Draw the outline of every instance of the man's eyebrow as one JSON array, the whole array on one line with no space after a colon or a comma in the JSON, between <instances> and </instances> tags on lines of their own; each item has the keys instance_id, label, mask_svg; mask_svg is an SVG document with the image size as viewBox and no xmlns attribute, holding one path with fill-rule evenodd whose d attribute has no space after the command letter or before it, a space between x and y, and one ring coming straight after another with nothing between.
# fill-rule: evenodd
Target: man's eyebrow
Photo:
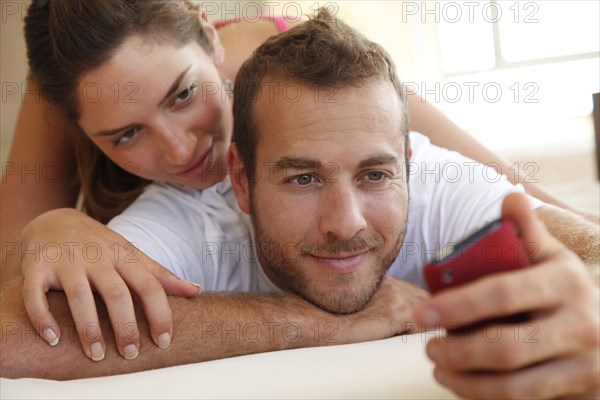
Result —
<instances>
[{"instance_id":1,"label":"man's eyebrow","mask_svg":"<svg viewBox=\"0 0 600 400\"><path fill-rule=\"evenodd\" d=\"M291 168L296 169L319 169L323 168L323 164L320 161L312 159L295 157L283 157L274 163L273 171L277 171ZM399 158L390 154L377 154L366 159L360 161L358 165L359 168L363 168L380 165L397 165L401 162Z\"/></svg>"},{"instance_id":2,"label":"man's eyebrow","mask_svg":"<svg viewBox=\"0 0 600 400\"><path fill-rule=\"evenodd\" d=\"M190 65L176 77L176 78L161 101L159 102L158 107L161 107L177 89L180 85L183 79L193 65ZM132 123L122 127L111 129L99 131L92 136L96 137L101 137L112 136L119 132L132 126Z\"/></svg>"},{"instance_id":3,"label":"man's eyebrow","mask_svg":"<svg viewBox=\"0 0 600 400\"><path fill-rule=\"evenodd\" d=\"M389 154L377 154L366 159L360 161L358 165L359 168L363 168L380 165L397 165L400 163L400 159L396 156Z\"/></svg>"},{"instance_id":4,"label":"man's eyebrow","mask_svg":"<svg viewBox=\"0 0 600 400\"><path fill-rule=\"evenodd\" d=\"M291 168L296 169L318 169L322 168L322 164L320 161L312 159L293 157L286 157L281 158L274 163L273 170L275 172Z\"/></svg>"}]
</instances>

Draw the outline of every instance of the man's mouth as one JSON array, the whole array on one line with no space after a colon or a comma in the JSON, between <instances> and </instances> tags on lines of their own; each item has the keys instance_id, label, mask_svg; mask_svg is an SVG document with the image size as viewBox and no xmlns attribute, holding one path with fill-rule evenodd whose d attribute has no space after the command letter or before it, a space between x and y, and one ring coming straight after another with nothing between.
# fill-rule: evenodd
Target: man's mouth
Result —
<instances>
[{"instance_id":1,"label":"man's mouth","mask_svg":"<svg viewBox=\"0 0 600 400\"><path fill-rule=\"evenodd\" d=\"M366 258L368 254L368 250L360 252L332 254L332 255L323 254L317 255L310 255L317 265L333 273L350 273L358 269Z\"/></svg>"}]
</instances>

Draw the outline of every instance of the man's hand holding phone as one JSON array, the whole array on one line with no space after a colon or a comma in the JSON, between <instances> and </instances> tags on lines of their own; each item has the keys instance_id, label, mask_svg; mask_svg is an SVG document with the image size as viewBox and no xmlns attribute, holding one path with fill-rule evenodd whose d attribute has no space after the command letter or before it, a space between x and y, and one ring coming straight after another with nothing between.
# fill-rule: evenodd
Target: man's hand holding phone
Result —
<instances>
[{"instance_id":1,"label":"man's hand holding phone","mask_svg":"<svg viewBox=\"0 0 600 400\"><path fill-rule=\"evenodd\" d=\"M552 236L530 208L527 198L519 193L506 196L503 206L503 217L514 221L530 266L512 265L512 270L480 276L470 282L473 274L460 269L460 254L448 259L451 272L444 272L444 257L437 261L439 265L429 266L427 280L436 294L416 308L416 320L432 328L473 327L467 334L433 338L427 345L428 356L435 364L434 374L437 380L460 396L474 398L553 398L565 396L572 398L598 398L600 385L600 296L598 288L592 282L582 261ZM516 315L528 315L526 320L508 322L497 319ZM488 265L490 272L501 272Z\"/></svg>"},{"instance_id":2,"label":"man's hand holding phone","mask_svg":"<svg viewBox=\"0 0 600 400\"><path fill-rule=\"evenodd\" d=\"M434 260L424 267L424 276L429 290L433 294L448 288L459 286L490 274L515 270L526 267L529 263L529 257L526 252L524 245L518 236L517 228L512 220L506 217L490 223L458 243L448 246L436 256ZM529 253L534 254L537 246L533 243L529 243Z\"/></svg>"}]
</instances>

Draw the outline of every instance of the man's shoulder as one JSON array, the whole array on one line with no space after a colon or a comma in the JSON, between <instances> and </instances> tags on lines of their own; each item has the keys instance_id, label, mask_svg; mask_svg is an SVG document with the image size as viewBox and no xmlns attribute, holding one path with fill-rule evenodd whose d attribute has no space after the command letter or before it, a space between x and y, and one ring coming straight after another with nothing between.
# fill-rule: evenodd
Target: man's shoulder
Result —
<instances>
[{"instance_id":1,"label":"man's shoulder","mask_svg":"<svg viewBox=\"0 0 600 400\"><path fill-rule=\"evenodd\" d=\"M440 163L441 165L449 163L456 163L463 167L469 167L480 163L472 159L465 156L458 152L432 144L429 138L420 133L412 130L409 135L412 155L408 163Z\"/></svg>"}]
</instances>

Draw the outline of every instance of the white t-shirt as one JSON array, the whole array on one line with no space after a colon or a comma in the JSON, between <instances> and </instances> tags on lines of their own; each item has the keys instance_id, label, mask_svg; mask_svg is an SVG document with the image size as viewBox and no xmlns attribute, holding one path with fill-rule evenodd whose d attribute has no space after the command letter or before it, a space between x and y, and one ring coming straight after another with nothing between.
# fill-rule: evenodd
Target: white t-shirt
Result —
<instances>
[{"instance_id":1,"label":"white t-shirt","mask_svg":"<svg viewBox=\"0 0 600 400\"><path fill-rule=\"evenodd\" d=\"M143 252L181 278L203 285L206 291L244 291L275 292L279 290L266 276L258 264L253 241L253 234L249 217L239 209L229 179L226 180L201 191L191 188L161 183L151 184L137 200L120 215L111 220L108 226L136 245ZM459 240L500 216L502 200L509 192L524 191L520 185L515 186L491 167L480 164L455 152L432 145L427 138L417 132L411 132L412 157L409 162L409 208L407 233L400 253L388 271L388 275L424 286L422 267L442 249ZM544 203L532 198L532 207L538 207Z\"/></svg>"}]
</instances>

